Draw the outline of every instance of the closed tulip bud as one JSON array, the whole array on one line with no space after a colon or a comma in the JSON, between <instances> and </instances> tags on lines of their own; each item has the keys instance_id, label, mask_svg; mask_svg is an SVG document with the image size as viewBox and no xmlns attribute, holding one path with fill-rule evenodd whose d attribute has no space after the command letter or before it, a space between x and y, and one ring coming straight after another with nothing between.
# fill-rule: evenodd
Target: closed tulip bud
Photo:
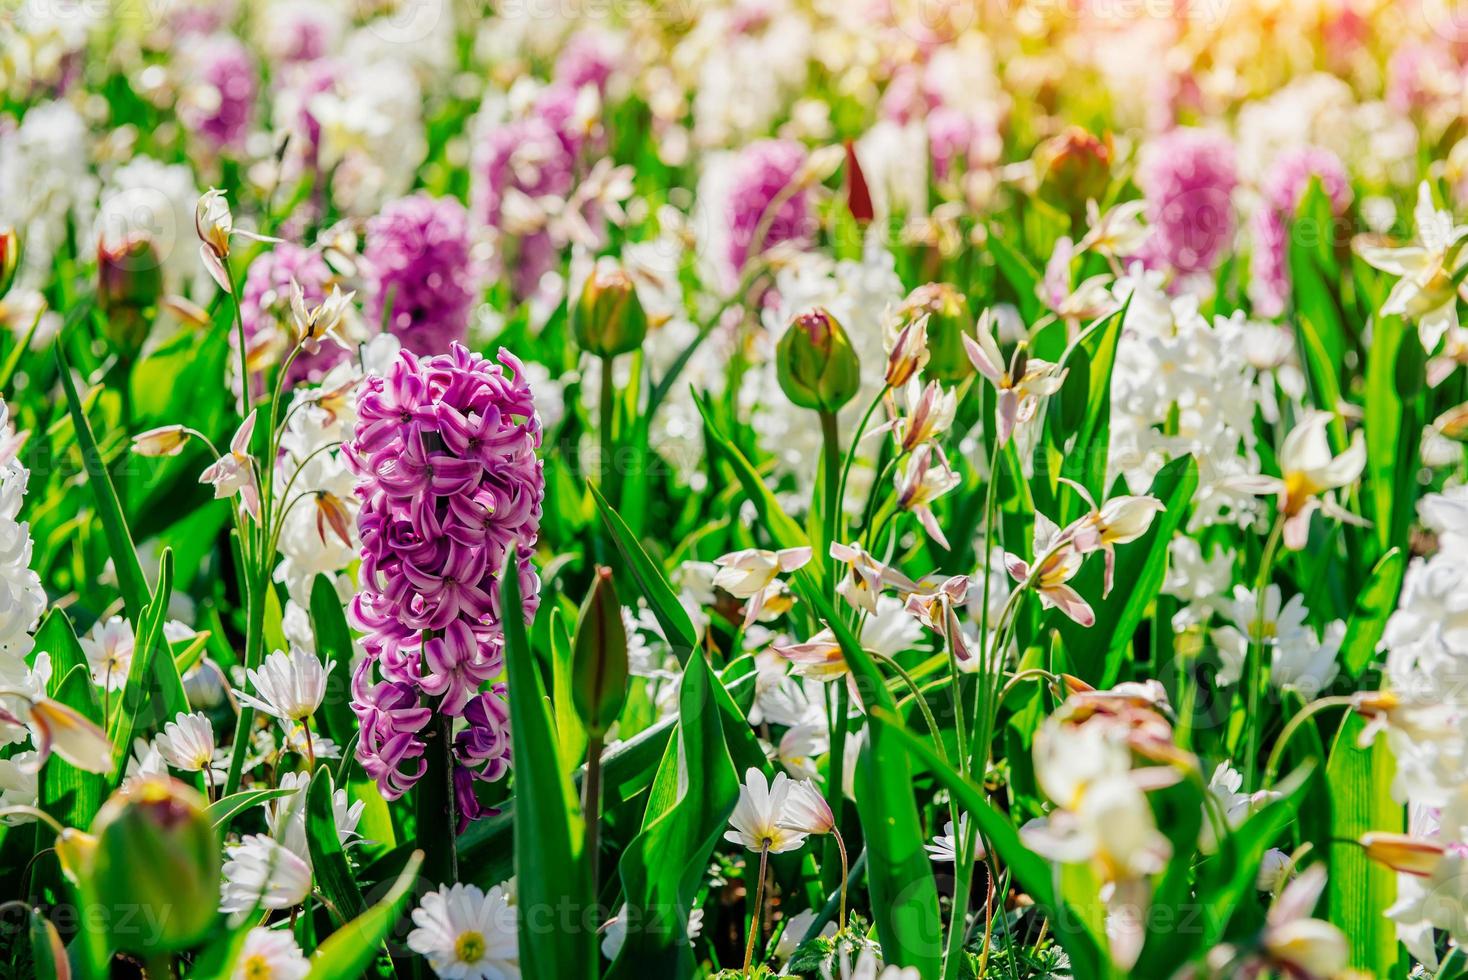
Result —
<instances>
[{"instance_id":1,"label":"closed tulip bud","mask_svg":"<svg viewBox=\"0 0 1468 980\"><path fill-rule=\"evenodd\" d=\"M113 342L128 350L135 350L144 340L163 290L161 261L153 241L145 236L135 236L117 244L99 243L97 255L98 267L97 303L105 315L108 333Z\"/></svg>"},{"instance_id":2,"label":"closed tulip bud","mask_svg":"<svg viewBox=\"0 0 1468 980\"><path fill-rule=\"evenodd\" d=\"M200 941L210 930L219 904L221 859L220 842L203 797L198 792L169 776L152 776L114 794L99 810L92 829L97 842L90 863L89 876L94 898L106 908L140 907L140 921L149 923L149 929L114 929L111 938L117 949L129 952L150 953L183 949Z\"/></svg>"},{"instance_id":3,"label":"closed tulip bud","mask_svg":"<svg viewBox=\"0 0 1468 980\"><path fill-rule=\"evenodd\" d=\"M1072 215L1083 215L1087 200L1103 200L1110 182L1115 155L1110 135L1098 137L1080 127L1073 126L1042 144L1035 153L1035 169L1039 182L1040 196L1048 202Z\"/></svg>"},{"instance_id":4,"label":"closed tulip bud","mask_svg":"<svg viewBox=\"0 0 1468 980\"><path fill-rule=\"evenodd\" d=\"M571 311L572 328L579 345L585 350L600 357L609 357L633 351L640 347L646 337L647 318L631 278L620 268L597 267L589 275Z\"/></svg>"},{"instance_id":5,"label":"closed tulip bud","mask_svg":"<svg viewBox=\"0 0 1468 980\"><path fill-rule=\"evenodd\" d=\"M10 226L0 227L0 296L6 295L15 277L20 258L20 242L15 228Z\"/></svg>"},{"instance_id":6,"label":"closed tulip bud","mask_svg":"<svg viewBox=\"0 0 1468 980\"><path fill-rule=\"evenodd\" d=\"M610 569L599 567L590 593L580 613L575 637L572 673L572 696L577 713L589 734L598 738L609 729L619 715L626 700L628 669L627 636Z\"/></svg>"},{"instance_id":7,"label":"closed tulip bud","mask_svg":"<svg viewBox=\"0 0 1468 980\"><path fill-rule=\"evenodd\" d=\"M964 295L953 286L939 282L918 286L907 297L898 312L899 317L910 321L926 315L928 360L923 370L927 377L951 384L963 380L973 372L973 366L966 353L963 337L975 337L975 322Z\"/></svg>"},{"instance_id":8,"label":"closed tulip bud","mask_svg":"<svg viewBox=\"0 0 1468 980\"><path fill-rule=\"evenodd\" d=\"M777 373L780 386L790 400L798 406L826 413L834 413L854 398L860 387L860 366L858 358L843 327L826 309L817 308L795 317L779 344L777 351Z\"/></svg>"}]
</instances>

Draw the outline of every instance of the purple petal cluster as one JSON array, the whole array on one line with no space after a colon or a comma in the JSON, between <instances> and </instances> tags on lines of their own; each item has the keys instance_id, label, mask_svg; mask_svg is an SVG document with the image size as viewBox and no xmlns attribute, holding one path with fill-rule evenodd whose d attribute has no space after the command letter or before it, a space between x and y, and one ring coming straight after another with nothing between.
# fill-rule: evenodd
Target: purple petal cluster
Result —
<instances>
[{"instance_id":1,"label":"purple petal cluster","mask_svg":"<svg viewBox=\"0 0 1468 980\"><path fill-rule=\"evenodd\" d=\"M1235 226L1232 195L1237 183L1234 145L1226 136L1207 130L1181 127L1157 137L1145 150L1137 178L1147 200L1147 217L1153 231L1145 248L1149 259L1184 274L1211 272L1223 249L1229 245Z\"/></svg>"},{"instance_id":2,"label":"purple petal cluster","mask_svg":"<svg viewBox=\"0 0 1468 980\"><path fill-rule=\"evenodd\" d=\"M1311 145L1288 149L1280 153L1261 187L1264 203L1255 211L1251 221L1253 247L1250 259L1250 296L1257 314L1273 317L1282 313L1290 293L1288 270L1288 240L1291 222L1312 178L1318 179L1331 205L1333 215L1340 216L1348 206L1352 196L1345 168L1339 157L1330 150ZM1311 235L1329 235L1333 229L1309 229Z\"/></svg>"},{"instance_id":3,"label":"purple petal cluster","mask_svg":"<svg viewBox=\"0 0 1468 980\"><path fill-rule=\"evenodd\" d=\"M583 30L570 37L562 48L555 65L554 78L574 92L587 84L594 86L599 93L605 94L608 82L618 65L618 53L615 46L606 33L598 30Z\"/></svg>"},{"instance_id":4,"label":"purple petal cluster","mask_svg":"<svg viewBox=\"0 0 1468 980\"><path fill-rule=\"evenodd\" d=\"M241 292L241 315L248 347L253 359L260 353L273 350L277 353L271 362L290 350L293 334L290 305L290 282L299 283L308 306L314 307L325 300L334 276L324 258L316 251L288 242L283 242L256 257L249 266ZM333 367L348 357L350 353L338 344L328 341L320 344L317 353L309 354L303 350L293 361L285 379L288 386L302 381L317 382Z\"/></svg>"},{"instance_id":5,"label":"purple petal cluster","mask_svg":"<svg viewBox=\"0 0 1468 980\"><path fill-rule=\"evenodd\" d=\"M469 214L458 200L420 193L388 203L367 225L363 255L367 269L368 289L365 307L368 318L377 325L383 323L385 312L391 310L386 327L408 349L422 355L441 354L465 339L470 317L483 284L484 271L473 255Z\"/></svg>"},{"instance_id":6,"label":"purple petal cluster","mask_svg":"<svg viewBox=\"0 0 1468 980\"><path fill-rule=\"evenodd\" d=\"M548 85L528 114L485 129L482 135L471 168L471 208L476 221L503 234L514 259L505 258L514 294L521 299L534 293L542 278L558 262L558 250L546 228L519 227L505 207L507 199L518 195L533 201L542 198L565 199L575 186L575 165L584 139L573 124L577 89L568 84Z\"/></svg>"},{"instance_id":7,"label":"purple petal cluster","mask_svg":"<svg viewBox=\"0 0 1468 980\"><path fill-rule=\"evenodd\" d=\"M742 149L734 163L730 190L725 205L725 217L729 233L726 263L736 275L742 270L752 251L760 252L782 242L803 240L808 234L809 206L805 190L787 191L806 161L806 150L799 142L787 139L770 139L755 142Z\"/></svg>"},{"instance_id":8,"label":"purple petal cluster","mask_svg":"<svg viewBox=\"0 0 1468 980\"><path fill-rule=\"evenodd\" d=\"M499 576L508 561L516 565L528 615L537 607L539 582L531 561L541 515L544 484L538 453L542 432L521 362L502 349L497 363L454 343L447 354L421 358L404 349L385 377L368 376L357 401L358 421L345 455L356 476L362 553L360 588L349 610L353 625L364 633L367 654L353 674L353 705L362 729L356 757L389 800L402 796L426 771L424 731L437 711L464 721L453 746L460 814L467 820L479 812L472 790L474 780L498 780L509 767L508 709L502 685L485 689L503 665Z\"/></svg>"},{"instance_id":9,"label":"purple petal cluster","mask_svg":"<svg viewBox=\"0 0 1468 980\"><path fill-rule=\"evenodd\" d=\"M254 115L259 86L258 71L245 45L232 34L221 32L193 41L198 47L191 54L197 72L196 85L200 88L195 97L181 103L180 110L187 125L218 150L238 151L242 149Z\"/></svg>"}]
</instances>

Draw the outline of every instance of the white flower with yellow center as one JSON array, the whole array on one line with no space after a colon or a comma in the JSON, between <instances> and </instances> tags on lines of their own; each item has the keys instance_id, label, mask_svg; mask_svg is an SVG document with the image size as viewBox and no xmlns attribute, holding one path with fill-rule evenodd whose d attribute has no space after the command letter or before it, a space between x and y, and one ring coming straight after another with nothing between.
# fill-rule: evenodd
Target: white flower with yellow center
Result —
<instances>
[{"instance_id":1,"label":"white flower with yellow center","mask_svg":"<svg viewBox=\"0 0 1468 980\"><path fill-rule=\"evenodd\" d=\"M801 848L808 834L783 826L781 822L786 818L786 803L794 784L785 773L777 773L772 784L759 769L749 768L740 789L738 803L729 819L732 829L725 833L725 839L756 852L781 853Z\"/></svg>"},{"instance_id":2,"label":"white flower with yellow center","mask_svg":"<svg viewBox=\"0 0 1468 980\"><path fill-rule=\"evenodd\" d=\"M251 930L246 937L232 980L303 980L310 972L310 963L288 931L258 927Z\"/></svg>"},{"instance_id":3,"label":"white flower with yellow center","mask_svg":"<svg viewBox=\"0 0 1468 980\"><path fill-rule=\"evenodd\" d=\"M518 980L521 976L518 952L518 912L503 885L496 885L486 893L476 886L457 883L428 893L411 915L415 927L408 937L408 947L423 956L437 975L458 980Z\"/></svg>"}]
</instances>

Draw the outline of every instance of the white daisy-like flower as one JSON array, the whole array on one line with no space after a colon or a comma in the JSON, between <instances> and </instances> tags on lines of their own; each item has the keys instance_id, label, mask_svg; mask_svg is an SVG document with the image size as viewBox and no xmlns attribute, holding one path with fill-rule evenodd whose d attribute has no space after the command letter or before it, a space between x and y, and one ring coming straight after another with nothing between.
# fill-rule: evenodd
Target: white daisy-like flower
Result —
<instances>
[{"instance_id":1,"label":"white daisy-like flower","mask_svg":"<svg viewBox=\"0 0 1468 980\"><path fill-rule=\"evenodd\" d=\"M307 842L307 809L310 774L303 772L293 772L281 776L277 789L293 791L287 795L268 801L266 805L267 826L272 837L309 863L309 850ZM344 788L333 792L333 814L340 844L346 846L358 837L356 829L365 806L362 801L351 802Z\"/></svg>"},{"instance_id":2,"label":"white daisy-like flower","mask_svg":"<svg viewBox=\"0 0 1468 980\"><path fill-rule=\"evenodd\" d=\"M931 842L923 846L934 863L955 863L957 850L960 839L968 828L968 813L961 814L957 834L953 821L945 821L943 835L935 835ZM975 859L982 859L985 855L982 840L975 836Z\"/></svg>"},{"instance_id":3,"label":"white daisy-like flower","mask_svg":"<svg viewBox=\"0 0 1468 980\"><path fill-rule=\"evenodd\" d=\"M128 620L120 616L112 616L104 622L98 621L87 636L80 639L80 645L89 664L94 682L108 690L120 690L125 686L135 646L134 632Z\"/></svg>"},{"instance_id":4,"label":"white daisy-like flower","mask_svg":"<svg viewBox=\"0 0 1468 980\"><path fill-rule=\"evenodd\" d=\"M787 799L795 783L783 772L776 774L772 784L759 769L751 768L747 770L744 784L740 787L738 803L729 819L732 829L725 833L725 839L756 852L767 849L771 853L780 853L797 849L803 845L808 834L780 825L784 818Z\"/></svg>"},{"instance_id":5,"label":"white daisy-like flower","mask_svg":"<svg viewBox=\"0 0 1468 980\"><path fill-rule=\"evenodd\" d=\"M165 724L163 732L154 740L158 751L168 764L183 771L196 772L205 770L213 760L215 752L214 735L212 724L207 716L199 712L178 714L175 720Z\"/></svg>"},{"instance_id":6,"label":"white daisy-like flower","mask_svg":"<svg viewBox=\"0 0 1468 980\"><path fill-rule=\"evenodd\" d=\"M266 910L291 908L301 903L310 892L312 881L311 867L306 861L279 842L265 835L247 835L240 842L226 845L226 859L223 868L221 911L228 912L248 911L257 908Z\"/></svg>"},{"instance_id":7,"label":"white daisy-like flower","mask_svg":"<svg viewBox=\"0 0 1468 980\"><path fill-rule=\"evenodd\" d=\"M238 696L241 702L284 721L299 722L311 716L321 704L325 693L326 678L334 665L334 660L323 664L315 655L299 650L293 650L288 654L279 650L270 654L259 669L247 671L248 680L255 690L256 696L240 692Z\"/></svg>"},{"instance_id":8,"label":"white daisy-like flower","mask_svg":"<svg viewBox=\"0 0 1468 980\"><path fill-rule=\"evenodd\" d=\"M248 933L232 980L303 980L310 972L310 963L289 931L257 927Z\"/></svg>"},{"instance_id":9,"label":"white daisy-like flower","mask_svg":"<svg viewBox=\"0 0 1468 980\"><path fill-rule=\"evenodd\" d=\"M407 937L409 948L425 957L436 975L454 980L518 980L521 976L518 952L518 911L502 885L496 885L486 893L476 886L457 883L428 893L411 915L416 928Z\"/></svg>"}]
</instances>

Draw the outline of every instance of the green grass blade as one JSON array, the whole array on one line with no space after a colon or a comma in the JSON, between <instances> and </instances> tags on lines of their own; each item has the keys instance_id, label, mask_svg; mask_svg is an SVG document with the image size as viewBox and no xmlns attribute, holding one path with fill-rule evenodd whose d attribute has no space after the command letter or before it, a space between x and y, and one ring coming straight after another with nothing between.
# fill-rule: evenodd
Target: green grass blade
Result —
<instances>
[{"instance_id":1,"label":"green grass blade","mask_svg":"<svg viewBox=\"0 0 1468 980\"><path fill-rule=\"evenodd\" d=\"M147 604L149 592L118 496L77 392L62 345L58 343L55 348L56 360L90 486L107 541L127 614L136 629L140 627L144 608Z\"/></svg>"},{"instance_id":2,"label":"green grass blade","mask_svg":"<svg viewBox=\"0 0 1468 980\"><path fill-rule=\"evenodd\" d=\"M365 975L376 959L381 945L400 918L418 880L417 875L423 859L422 851L415 851L384 897L365 912L334 933L322 943L313 959L307 980L334 980Z\"/></svg>"},{"instance_id":3,"label":"green grass blade","mask_svg":"<svg viewBox=\"0 0 1468 980\"><path fill-rule=\"evenodd\" d=\"M698 648L698 636L691 620L662 572L648 555L632 532L613 509L596 486L590 486L598 510L633 578L642 592L680 661L686 663L691 652Z\"/></svg>"},{"instance_id":4,"label":"green grass blade","mask_svg":"<svg viewBox=\"0 0 1468 980\"><path fill-rule=\"evenodd\" d=\"M515 802L514 819L514 849L519 908L527 910L572 909L579 915L593 906L589 870L585 855L581 813L569 778L560 767L554 730L546 695L526 634L517 570L512 563L500 581L510 701ZM520 916L520 962L525 975L572 980L596 976L599 953L594 930L578 927L566 932L537 927L528 915Z\"/></svg>"}]
</instances>

